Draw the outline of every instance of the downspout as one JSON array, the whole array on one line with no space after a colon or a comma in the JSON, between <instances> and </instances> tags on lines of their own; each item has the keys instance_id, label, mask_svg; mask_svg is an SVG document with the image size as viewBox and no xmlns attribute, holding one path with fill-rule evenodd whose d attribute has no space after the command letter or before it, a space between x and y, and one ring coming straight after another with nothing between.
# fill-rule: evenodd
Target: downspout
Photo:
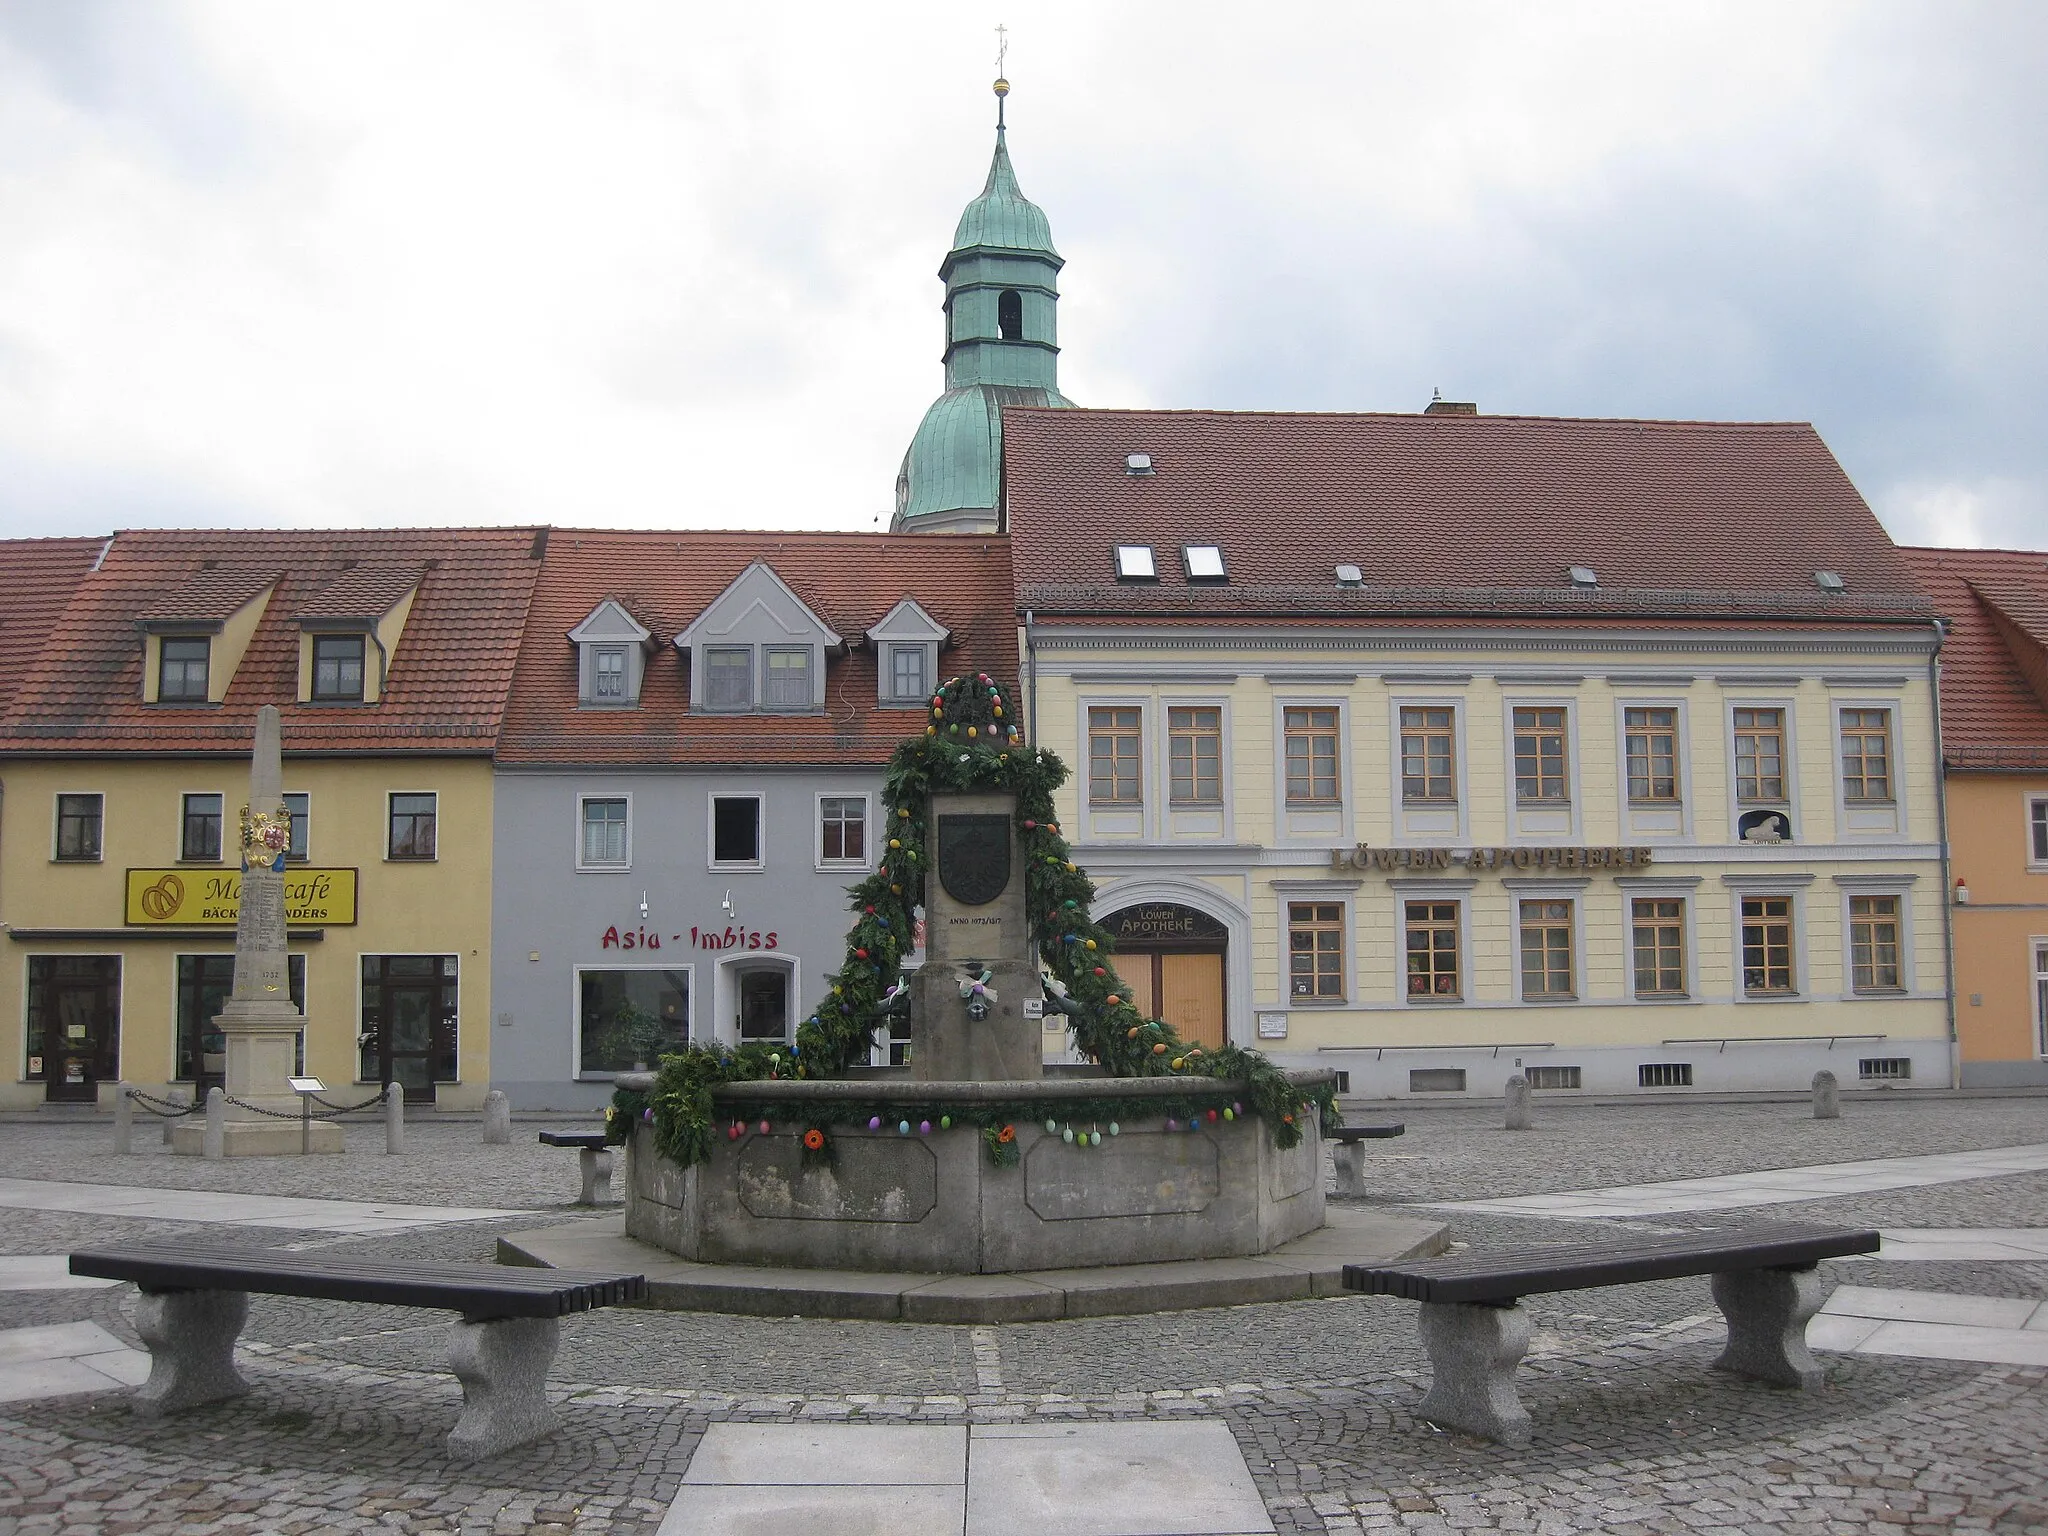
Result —
<instances>
[{"instance_id":1,"label":"downspout","mask_svg":"<svg viewBox=\"0 0 2048 1536\"><path fill-rule=\"evenodd\" d=\"M1929 658L1929 672L1933 706L1936 804L1941 880L1940 898L1942 914L1946 984L1945 989L1952 1090L1961 1089L1961 1058L1958 1021L1953 886L1946 808L1945 755L1942 742L1939 659L1947 629L1940 617L1933 620L1935 643Z\"/></svg>"},{"instance_id":2,"label":"downspout","mask_svg":"<svg viewBox=\"0 0 2048 1536\"><path fill-rule=\"evenodd\" d=\"M1027 722L1028 739L1037 741L1036 715L1037 711L1037 671L1036 666L1033 610L1027 608L1024 613L1024 626L1026 662Z\"/></svg>"}]
</instances>

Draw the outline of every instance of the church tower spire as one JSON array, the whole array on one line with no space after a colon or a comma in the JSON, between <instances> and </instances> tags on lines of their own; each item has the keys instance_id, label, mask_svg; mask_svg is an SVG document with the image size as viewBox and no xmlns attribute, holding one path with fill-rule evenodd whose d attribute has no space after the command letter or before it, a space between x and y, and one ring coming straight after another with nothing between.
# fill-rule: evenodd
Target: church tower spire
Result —
<instances>
[{"instance_id":1,"label":"church tower spire","mask_svg":"<svg viewBox=\"0 0 2048 1536\"><path fill-rule=\"evenodd\" d=\"M996 142L984 188L964 209L938 274L945 285L945 391L927 411L899 471L892 531L993 532L1000 524L1001 409L1006 405L1069 405L1057 390L1057 276L1064 263L1052 243L1048 219L1020 190L1007 146L1005 112L1009 81L998 77Z\"/></svg>"}]
</instances>

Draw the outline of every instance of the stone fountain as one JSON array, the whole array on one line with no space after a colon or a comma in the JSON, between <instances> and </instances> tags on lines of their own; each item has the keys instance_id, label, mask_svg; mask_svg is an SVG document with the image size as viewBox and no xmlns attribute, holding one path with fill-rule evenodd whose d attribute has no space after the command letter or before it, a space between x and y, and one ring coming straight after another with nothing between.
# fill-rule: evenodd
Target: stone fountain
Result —
<instances>
[{"instance_id":1,"label":"stone fountain","mask_svg":"<svg viewBox=\"0 0 2048 1536\"><path fill-rule=\"evenodd\" d=\"M708 1158L684 1167L658 1153L649 1124L632 1131L626 1210L627 1233L692 1261L937 1274L998 1273L1259 1255L1324 1224L1323 1156L1314 1114L1304 1116L1300 1143L1283 1151L1256 1114L1169 1116L1192 1088L1186 1077L1109 1077L1094 1069L1043 1068L1042 1015L1063 1000L1046 996L1029 926L1015 796L1005 793L934 793L926 817L927 962L909 981L910 1067L826 1080L771 1080L729 1084L712 1094L718 1131ZM993 1105L1004 1105L1014 1162L994 1161L978 1127L948 1122ZM805 1152L804 1132L819 1119L834 1120L829 1163ZM1119 1120L1074 1117L1108 1099L1119 1102ZM1202 1091L1226 1099L1244 1085L1202 1078ZM621 1086L646 1092L656 1080L650 1073L621 1078ZM867 1120L844 1124L845 1104L875 1108ZM1330 1080L1321 1072L1292 1075L1305 1090Z\"/></svg>"}]
</instances>

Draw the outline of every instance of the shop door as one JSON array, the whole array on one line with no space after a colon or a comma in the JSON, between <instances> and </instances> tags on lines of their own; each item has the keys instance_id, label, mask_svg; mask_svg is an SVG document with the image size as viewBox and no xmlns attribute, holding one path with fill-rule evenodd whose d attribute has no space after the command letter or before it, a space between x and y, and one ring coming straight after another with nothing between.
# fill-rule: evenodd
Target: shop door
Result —
<instances>
[{"instance_id":1,"label":"shop door","mask_svg":"<svg viewBox=\"0 0 2048 1536\"><path fill-rule=\"evenodd\" d=\"M384 1085L398 1081L407 1101L432 1101L436 1081L456 1081L458 960L456 956L365 956L363 960L360 1080Z\"/></svg>"},{"instance_id":2,"label":"shop door","mask_svg":"<svg viewBox=\"0 0 2048 1536\"><path fill-rule=\"evenodd\" d=\"M1211 1051L1224 1045L1225 1029L1223 955L1216 953L1187 953L1165 952L1158 955L1158 976L1159 1016L1173 1024L1186 1042Z\"/></svg>"},{"instance_id":3,"label":"shop door","mask_svg":"<svg viewBox=\"0 0 2048 1536\"><path fill-rule=\"evenodd\" d=\"M788 972L781 967L748 969L740 972L737 979L737 1031L739 1042L782 1042L788 1038Z\"/></svg>"},{"instance_id":4,"label":"shop door","mask_svg":"<svg viewBox=\"0 0 2048 1536\"><path fill-rule=\"evenodd\" d=\"M118 1079L121 963L119 957L75 956L36 956L29 959L29 1068L31 1078L42 1076L47 1102L95 1102L99 1081Z\"/></svg>"}]
</instances>

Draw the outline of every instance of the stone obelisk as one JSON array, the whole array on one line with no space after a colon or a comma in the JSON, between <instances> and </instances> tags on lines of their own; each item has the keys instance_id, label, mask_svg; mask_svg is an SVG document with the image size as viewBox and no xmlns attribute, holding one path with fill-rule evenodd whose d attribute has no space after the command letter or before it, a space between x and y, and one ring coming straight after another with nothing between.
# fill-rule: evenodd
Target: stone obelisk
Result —
<instances>
[{"instance_id":1,"label":"stone obelisk","mask_svg":"<svg viewBox=\"0 0 2048 1536\"><path fill-rule=\"evenodd\" d=\"M275 706L264 705L257 714L249 798L240 818L240 885L233 987L229 1000L213 1022L226 1038L224 1152L229 1156L272 1155L344 1151L341 1127L326 1121L313 1121L308 1137L299 1119L301 1103L287 1081L294 1071L295 1046L306 1019L291 999L288 969L284 871L291 821L282 793L280 713ZM174 1131L174 1151L197 1155L203 1151L203 1126L188 1117Z\"/></svg>"}]
</instances>

